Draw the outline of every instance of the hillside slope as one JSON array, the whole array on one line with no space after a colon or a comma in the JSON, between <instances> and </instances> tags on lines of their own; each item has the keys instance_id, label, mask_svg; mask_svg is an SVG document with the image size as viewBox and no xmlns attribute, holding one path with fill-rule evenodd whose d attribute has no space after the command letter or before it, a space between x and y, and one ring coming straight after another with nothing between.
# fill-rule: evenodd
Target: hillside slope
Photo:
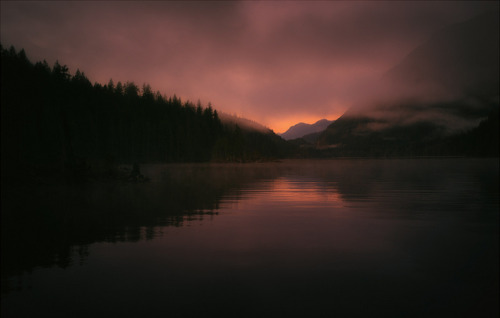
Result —
<instances>
[{"instance_id":1,"label":"hillside slope","mask_svg":"<svg viewBox=\"0 0 500 318\"><path fill-rule=\"evenodd\" d=\"M473 130L490 115L498 111L499 91L499 48L498 13L488 13L465 22L453 25L438 32L428 41L416 49L386 74L378 95L373 95L371 100L361 105L354 106L330 126L318 139L319 145L324 148L337 148L339 152L361 155L380 154L422 154L427 151L429 144L453 136L459 136Z\"/></svg>"}]
</instances>

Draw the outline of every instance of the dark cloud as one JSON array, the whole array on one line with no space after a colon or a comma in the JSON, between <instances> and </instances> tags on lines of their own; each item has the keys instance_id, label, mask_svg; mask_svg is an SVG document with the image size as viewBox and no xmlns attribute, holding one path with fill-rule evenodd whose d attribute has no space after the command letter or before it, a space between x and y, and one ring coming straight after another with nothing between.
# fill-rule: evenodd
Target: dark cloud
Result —
<instances>
[{"instance_id":1,"label":"dark cloud","mask_svg":"<svg viewBox=\"0 0 500 318\"><path fill-rule=\"evenodd\" d=\"M32 60L46 59L51 64L57 59L69 66L71 71L81 68L93 81L106 82L111 78L123 81L148 82L156 89L168 94L175 93L185 99L210 101L223 111L249 117L265 124L278 131L284 130L298 119L312 120L340 115L365 89L366 83L374 80L437 30L449 24L468 19L488 9L498 9L497 2L226 2L131 2L127 1L95 2L38 2L1 2L1 41L4 46L13 45L24 48Z\"/></svg>"}]
</instances>

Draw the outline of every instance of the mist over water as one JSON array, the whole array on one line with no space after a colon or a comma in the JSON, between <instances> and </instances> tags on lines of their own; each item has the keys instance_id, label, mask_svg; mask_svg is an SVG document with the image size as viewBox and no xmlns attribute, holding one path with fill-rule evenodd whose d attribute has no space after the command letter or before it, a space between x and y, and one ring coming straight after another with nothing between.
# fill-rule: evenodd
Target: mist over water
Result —
<instances>
[{"instance_id":1,"label":"mist over water","mask_svg":"<svg viewBox=\"0 0 500 318\"><path fill-rule=\"evenodd\" d=\"M41 313L54 317L120 316L191 317L229 315L239 317L339 316L346 317L384 316L389 317L452 317L461 316L490 317L498 314L498 159L346 159L317 161L293 161L247 164L197 164L143 165L142 170L152 181L144 184L100 182L68 186L57 185L9 190L10 199L2 203L2 316L31 317Z\"/></svg>"}]
</instances>

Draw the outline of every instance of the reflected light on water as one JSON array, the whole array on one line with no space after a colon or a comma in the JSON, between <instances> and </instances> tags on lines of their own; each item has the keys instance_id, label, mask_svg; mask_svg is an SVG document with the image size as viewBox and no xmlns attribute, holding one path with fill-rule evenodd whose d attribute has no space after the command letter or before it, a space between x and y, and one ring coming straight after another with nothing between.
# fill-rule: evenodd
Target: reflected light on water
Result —
<instances>
[{"instance_id":1,"label":"reflected light on water","mask_svg":"<svg viewBox=\"0 0 500 318\"><path fill-rule=\"evenodd\" d=\"M45 189L28 200L14 202L25 214L11 213L3 225L2 256L2 294L2 316L33 317L42 312L53 317L89 317L94 315L129 317L196 317L219 316L258 317L431 317L496 317L498 311L498 160L447 159L443 160L340 160L275 164L221 165L158 165L143 169L152 176L161 176L146 184L95 184L90 187ZM69 198L61 204L60 196Z\"/></svg>"},{"instance_id":2,"label":"reflected light on water","mask_svg":"<svg viewBox=\"0 0 500 318\"><path fill-rule=\"evenodd\" d=\"M221 204L221 208L230 209L245 206L245 207L262 205L268 207L276 205L287 205L294 208L323 207L342 208L344 204L341 196L336 189L336 182L321 182L317 180L286 177L281 177L274 180L267 180L244 189L244 193L237 196L229 196L225 198Z\"/></svg>"}]
</instances>

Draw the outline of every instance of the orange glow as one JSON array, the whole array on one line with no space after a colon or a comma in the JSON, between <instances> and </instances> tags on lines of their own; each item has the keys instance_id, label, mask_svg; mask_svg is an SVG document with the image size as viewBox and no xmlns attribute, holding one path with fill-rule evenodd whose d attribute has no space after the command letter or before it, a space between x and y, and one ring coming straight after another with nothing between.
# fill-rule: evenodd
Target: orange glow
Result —
<instances>
[{"instance_id":1,"label":"orange glow","mask_svg":"<svg viewBox=\"0 0 500 318\"><path fill-rule=\"evenodd\" d=\"M264 191L247 192L253 195L237 202L225 202L241 206L251 206L263 204L268 204L283 202L293 203L293 206L298 207L315 206L319 205L333 207L343 207L343 200L336 188L336 184L326 184L315 181L285 178L278 178L262 188Z\"/></svg>"},{"instance_id":2,"label":"orange glow","mask_svg":"<svg viewBox=\"0 0 500 318\"><path fill-rule=\"evenodd\" d=\"M313 115L301 114L297 115L295 114L288 116L284 116L280 118L271 119L266 122L266 125L276 133L283 133L287 131L290 127L301 122L309 124L312 124L316 122L321 119L335 120L339 118L343 113L343 111L335 112L334 113L328 114L322 117L318 117L318 115Z\"/></svg>"},{"instance_id":3,"label":"orange glow","mask_svg":"<svg viewBox=\"0 0 500 318\"><path fill-rule=\"evenodd\" d=\"M199 99L204 106L209 102L219 111L240 116L260 123L280 134L299 122L313 123L320 119L336 120L350 105L372 100L374 92L380 98L377 82L386 71L399 63L410 52L425 41L431 33L453 23L464 21L484 12L499 9L495 1L446 1L436 6L416 1L394 5L388 2L296 1L283 3L239 2L225 1L219 2L141 1L85 1L68 3L45 1L1 1L0 35L3 46L26 50L32 62L46 60L51 66L56 60L68 66L72 75L78 69L84 71L91 82L105 84L112 78L114 83L132 81L141 86L144 82L167 96L175 95L194 102Z\"/></svg>"},{"instance_id":4,"label":"orange glow","mask_svg":"<svg viewBox=\"0 0 500 318\"><path fill-rule=\"evenodd\" d=\"M334 186L330 187L326 187L325 185L317 184L310 184L310 181L303 181L308 185L304 185L301 181L279 178L273 184L273 188L272 195L274 200L283 201L295 201L303 203L307 203L328 202L337 204L341 204L342 200L339 194L336 190Z\"/></svg>"}]
</instances>

